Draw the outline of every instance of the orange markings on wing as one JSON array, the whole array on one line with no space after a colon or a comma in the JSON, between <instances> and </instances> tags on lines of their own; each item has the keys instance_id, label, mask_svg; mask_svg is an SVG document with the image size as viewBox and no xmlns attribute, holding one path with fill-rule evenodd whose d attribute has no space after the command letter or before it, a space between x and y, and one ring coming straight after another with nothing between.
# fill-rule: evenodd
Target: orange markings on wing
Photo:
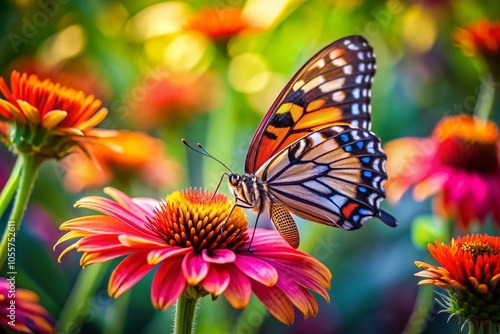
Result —
<instances>
[{"instance_id":1,"label":"orange markings on wing","mask_svg":"<svg viewBox=\"0 0 500 334\"><path fill-rule=\"evenodd\" d=\"M314 127L318 128L322 128L332 124L342 119L342 110L336 107L331 106L333 107L329 107L305 114L295 126L295 130L308 129Z\"/></svg>"},{"instance_id":2,"label":"orange markings on wing","mask_svg":"<svg viewBox=\"0 0 500 334\"><path fill-rule=\"evenodd\" d=\"M326 102L326 100L320 99L316 100L314 100L308 104L307 108L306 109L307 112L313 111L318 109L322 107Z\"/></svg>"}]
</instances>

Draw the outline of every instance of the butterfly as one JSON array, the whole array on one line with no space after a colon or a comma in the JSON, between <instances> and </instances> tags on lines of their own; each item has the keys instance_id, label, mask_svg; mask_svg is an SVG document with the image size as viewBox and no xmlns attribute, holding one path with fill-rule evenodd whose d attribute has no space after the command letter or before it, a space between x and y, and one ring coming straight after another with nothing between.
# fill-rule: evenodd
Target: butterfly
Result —
<instances>
[{"instance_id":1,"label":"butterfly","mask_svg":"<svg viewBox=\"0 0 500 334\"><path fill-rule=\"evenodd\" d=\"M236 206L252 209L257 215L257 221L262 213L267 213L278 231L292 247L298 248L300 240L298 230L291 213L307 220L347 230L360 229L368 218L377 217L388 226L395 227L399 224L394 217L379 207L385 196L384 183L388 177L385 169L386 155L382 149L379 138L371 130L371 87L376 68L374 51L363 36L353 35L338 40L325 47L309 60L294 76L281 92L261 122L251 142L246 158L244 174L228 173L229 186L236 199Z\"/></svg>"}]
</instances>

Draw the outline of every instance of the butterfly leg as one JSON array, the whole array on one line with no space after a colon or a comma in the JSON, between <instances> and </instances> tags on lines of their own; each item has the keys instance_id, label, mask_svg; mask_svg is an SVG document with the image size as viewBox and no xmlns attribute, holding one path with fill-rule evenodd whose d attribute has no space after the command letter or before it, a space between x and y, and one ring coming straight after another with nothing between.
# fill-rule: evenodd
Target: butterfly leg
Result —
<instances>
[{"instance_id":1,"label":"butterfly leg","mask_svg":"<svg viewBox=\"0 0 500 334\"><path fill-rule=\"evenodd\" d=\"M229 176L229 174L225 173L224 172L221 176L217 186L215 189L215 190L211 198L211 202L212 201L217 193L218 190L225 176Z\"/></svg>"}]
</instances>

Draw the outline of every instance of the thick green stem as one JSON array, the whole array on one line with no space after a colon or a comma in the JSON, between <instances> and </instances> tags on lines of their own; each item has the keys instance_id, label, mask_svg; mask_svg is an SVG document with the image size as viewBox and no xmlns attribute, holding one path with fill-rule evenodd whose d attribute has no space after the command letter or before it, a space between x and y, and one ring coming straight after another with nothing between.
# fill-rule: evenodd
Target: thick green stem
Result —
<instances>
[{"instance_id":1,"label":"thick green stem","mask_svg":"<svg viewBox=\"0 0 500 334\"><path fill-rule=\"evenodd\" d=\"M58 322L58 333L72 333L81 326L82 322L92 320L96 315L94 310L89 310L93 303L92 304L96 291L100 284L109 266L109 262L105 262L107 263L95 264L81 270L69 297L60 315Z\"/></svg>"},{"instance_id":2,"label":"thick green stem","mask_svg":"<svg viewBox=\"0 0 500 334\"><path fill-rule=\"evenodd\" d=\"M190 297L185 293L177 300L176 307L176 312L174 334L191 334L193 331L198 299L194 299Z\"/></svg>"},{"instance_id":3,"label":"thick green stem","mask_svg":"<svg viewBox=\"0 0 500 334\"><path fill-rule=\"evenodd\" d=\"M425 327L427 320L429 311L433 303L434 293L434 286L424 285L419 287L416 301L414 305L414 308L406 326L403 332L409 334L417 334L422 332Z\"/></svg>"},{"instance_id":4,"label":"thick green stem","mask_svg":"<svg viewBox=\"0 0 500 334\"><path fill-rule=\"evenodd\" d=\"M9 239L14 241L30 197L32 188L34 184L39 168L43 160L42 160L31 154L19 155L19 159L21 159L22 169L20 177L19 184L13 208L7 225L1 240L0 249L0 267L2 267L7 257L7 251L9 248ZM10 270L15 270L11 268Z\"/></svg>"},{"instance_id":5,"label":"thick green stem","mask_svg":"<svg viewBox=\"0 0 500 334\"><path fill-rule=\"evenodd\" d=\"M498 97L497 86L492 76L490 76L482 82L480 91L474 112L475 115L481 119L486 120L493 116L492 112L495 108L496 101Z\"/></svg>"},{"instance_id":6,"label":"thick green stem","mask_svg":"<svg viewBox=\"0 0 500 334\"><path fill-rule=\"evenodd\" d=\"M11 172L10 176L0 194L0 218L1 218L9 204L18 186L21 174L22 164L23 158L19 156L14 167Z\"/></svg>"}]
</instances>

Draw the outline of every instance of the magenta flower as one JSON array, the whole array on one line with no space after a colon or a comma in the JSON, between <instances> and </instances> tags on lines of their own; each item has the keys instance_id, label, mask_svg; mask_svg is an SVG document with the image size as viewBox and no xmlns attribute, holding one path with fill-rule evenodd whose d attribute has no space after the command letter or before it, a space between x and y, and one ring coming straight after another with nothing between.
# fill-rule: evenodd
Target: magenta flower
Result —
<instances>
[{"instance_id":1,"label":"magenta flower","mask_svg":"<svg viewBox=\"0 0 500 334\"><path fill-rule=\"evenodd\" d=\"M39 300L38 295L32 291L16 287L15 277L12 281L0 276L0 329L4 329L6 333L9 329L18 332L47 334L56 332L54 322L44 307L38 304Z\"/></svg>"},{"instance_id":2,"label":"magenta flower","mask_svg":"<svg viewBox=\"0 0 500 334\"><path fill-rule=\"evenodd\" d=\"M149 272L156 268L151 291L152 303L157 310L166 310L184 293L194 298L211 294L213 298L222 294L235 309L242 309L248 305L252 292L278 320L288 325L294 322L293 304L303 313L305 318L316 315L318 311L318 304L309 289L330 301L326 290L330 285L331 274L327 268L314 258L300 251L292 249L281 237L277 231L257 228L252 244L252 254L248 250L250 237L254 231L247 228L247 220L242 210L237 206L226 221L233 204L224 195L207 193L196 190L177 191L169 195L165 202L144 198L130 198L112 187L104 190L115 201L101 197L86 197L77 202L77 206L97 211L104 214L77 218L63 223L60 229L70 231L60 239L56 245L71 239L78 238L76 242L65 249L59 257L74 249L82 253L81 266L104 262L121 256L128 255L115 269L110 278L108 289L110 295L116 298L132 287Z\"/></svg>"}]
</instances>

